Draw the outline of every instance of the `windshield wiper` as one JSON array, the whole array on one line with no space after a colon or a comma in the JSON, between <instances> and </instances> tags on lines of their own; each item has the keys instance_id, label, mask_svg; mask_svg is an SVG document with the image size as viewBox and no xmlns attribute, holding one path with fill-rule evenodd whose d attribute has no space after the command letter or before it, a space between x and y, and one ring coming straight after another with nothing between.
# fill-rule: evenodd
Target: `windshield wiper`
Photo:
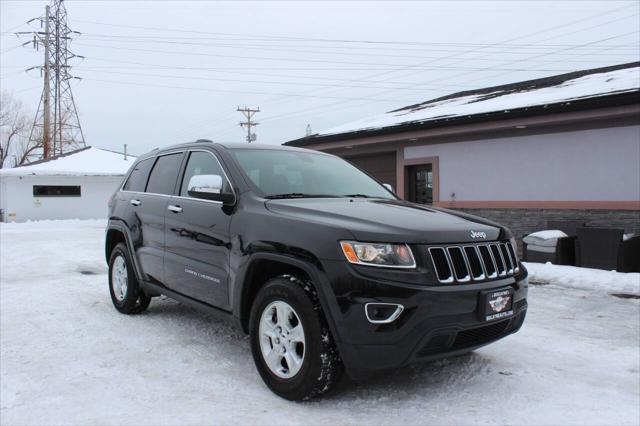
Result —
<instances>
[{"instance_id":1,"label":"windshield wiper","mask_svg":"<svg viewBox=\"0 0 640 426\"><path fill-rule=\"evenodd\" d=\"M365 194L361 194L357 193L359 194L348 194L344 195L344 197L355 198L380 198L378 197L373 197Z\"/></svg>"},{"instance_id":2,"label":"windshield wiper","mask_svg":"<svg viewBox=\"0 0 640 426\"><path fill-rule=\"evenodd\" d=\"M277 199L300 198L336 198L336 195L318 194L295 193L283 193L285 194L280 194L268 195L263 198L270 199Z\"/></svg>"}]
</instances>

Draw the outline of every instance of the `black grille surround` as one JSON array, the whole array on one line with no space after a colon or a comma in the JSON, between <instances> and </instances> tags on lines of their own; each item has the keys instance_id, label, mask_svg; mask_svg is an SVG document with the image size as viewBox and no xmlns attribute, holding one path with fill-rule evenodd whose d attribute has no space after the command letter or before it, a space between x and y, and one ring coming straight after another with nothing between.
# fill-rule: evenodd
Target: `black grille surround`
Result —
<instances>
[{"instance_id":1,"label":"black grille surround","mask_svg":"<svg viewBox=\"0 0 640 426\"><path fill-rule=\"evenodd\" d=\"M429 246L427 249L438 283L447 284L459 283L461 284L503 278L512 276L519 272L519 262L515 249L510 242L501 242L496 241L492 242Z\"/></svg>"}]
</instances>

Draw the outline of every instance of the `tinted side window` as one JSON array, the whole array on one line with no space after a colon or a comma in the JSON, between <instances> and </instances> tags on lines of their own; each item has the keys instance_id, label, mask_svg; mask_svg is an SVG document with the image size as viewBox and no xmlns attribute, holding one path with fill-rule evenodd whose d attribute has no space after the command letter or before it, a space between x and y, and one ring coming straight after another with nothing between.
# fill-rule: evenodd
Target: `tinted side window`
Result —
<instances>
[{"instance_id":1,"label":"tinted side window","mask_svg":"<svg viewBox=\"0 0 640 426\"><path fill-rule=\"evenodd\" d=\"M148 183L147 182L146 192L152 193L169 195L173 194L174 189L182 159L182 153L175 154L171 154L158 157L158 158L151 172Z\"/></svg>"},{"instance_id":2,"label":"tinted side window","mask_svg":"<svg viewBox=\"0 0 640 426\"><path fill-rule=\"evenodd\" d=\"M231 193L229 182L226 179L223 171L217 159L211 153L205 152L197 151L191 153L189 157L182 181L180 195L186 197L188 196L188 183L191 178L196 175L220 175L223 180L223 193Z\"/></svg>"},{"instance_id":3,"label":"tinted side window","mask_svg":"<svg viewBox=\"0 0 640 426\"><path fill-rule=\"evenodd\" d=\"M150 159L143 160L137 163L135 166L123 188L123 189L127 191L144 192L148 176L154 159L150 157Z\"/></svg>"}]
</instances>

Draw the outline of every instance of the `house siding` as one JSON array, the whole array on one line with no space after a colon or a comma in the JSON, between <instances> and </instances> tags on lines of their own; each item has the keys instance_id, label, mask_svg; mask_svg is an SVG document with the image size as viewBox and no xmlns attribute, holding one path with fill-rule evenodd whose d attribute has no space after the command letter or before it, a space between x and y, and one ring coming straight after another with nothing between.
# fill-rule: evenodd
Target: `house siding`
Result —
<instances>
[{"instance_id":1,"label":"house siding","mask_svg":"<svg viewBox=\"0 0 640 426\"><path fill-rule=\"evenodd\" d=\"M640 125L627 126L552 133L543 135L515 136L487 139L478 139L462 142L438 143L404 148L404 159L411 160L422 157L439 157L440 201L585 201L640 201Z\"/></svg>"}]
</instances>

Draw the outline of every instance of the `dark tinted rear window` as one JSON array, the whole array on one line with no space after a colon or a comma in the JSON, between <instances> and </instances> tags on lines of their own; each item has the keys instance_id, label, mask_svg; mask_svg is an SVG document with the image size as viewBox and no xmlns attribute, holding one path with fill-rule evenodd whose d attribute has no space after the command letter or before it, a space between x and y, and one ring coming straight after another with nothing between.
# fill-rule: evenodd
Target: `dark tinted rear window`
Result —
<instances>
[{"instance_id":1,"label":"dark tinted rear window","mask_svg":"<svg viewBox=\"0 0 640 426\"><path fill-rule=\"evenodd\" d=\"M169 195L173 194L174 189L179 171L183 154L181 153L160 156L152 169L146 189L146 192L160 194L165 194Z\"/></svg>"},{"instance_id":2,"label":"dark tinted rear window","mask_svg":"<svg viewBox=\"0 0 640 426\"><path fill-rule=\"evenodd\" d=\"M137 163L134 169L131 173L128 179L123 188L124 190L129 191L144 192L149 172L153 164L154 157L149 159L143 160Z\"/></svg>"}]
</instances>

